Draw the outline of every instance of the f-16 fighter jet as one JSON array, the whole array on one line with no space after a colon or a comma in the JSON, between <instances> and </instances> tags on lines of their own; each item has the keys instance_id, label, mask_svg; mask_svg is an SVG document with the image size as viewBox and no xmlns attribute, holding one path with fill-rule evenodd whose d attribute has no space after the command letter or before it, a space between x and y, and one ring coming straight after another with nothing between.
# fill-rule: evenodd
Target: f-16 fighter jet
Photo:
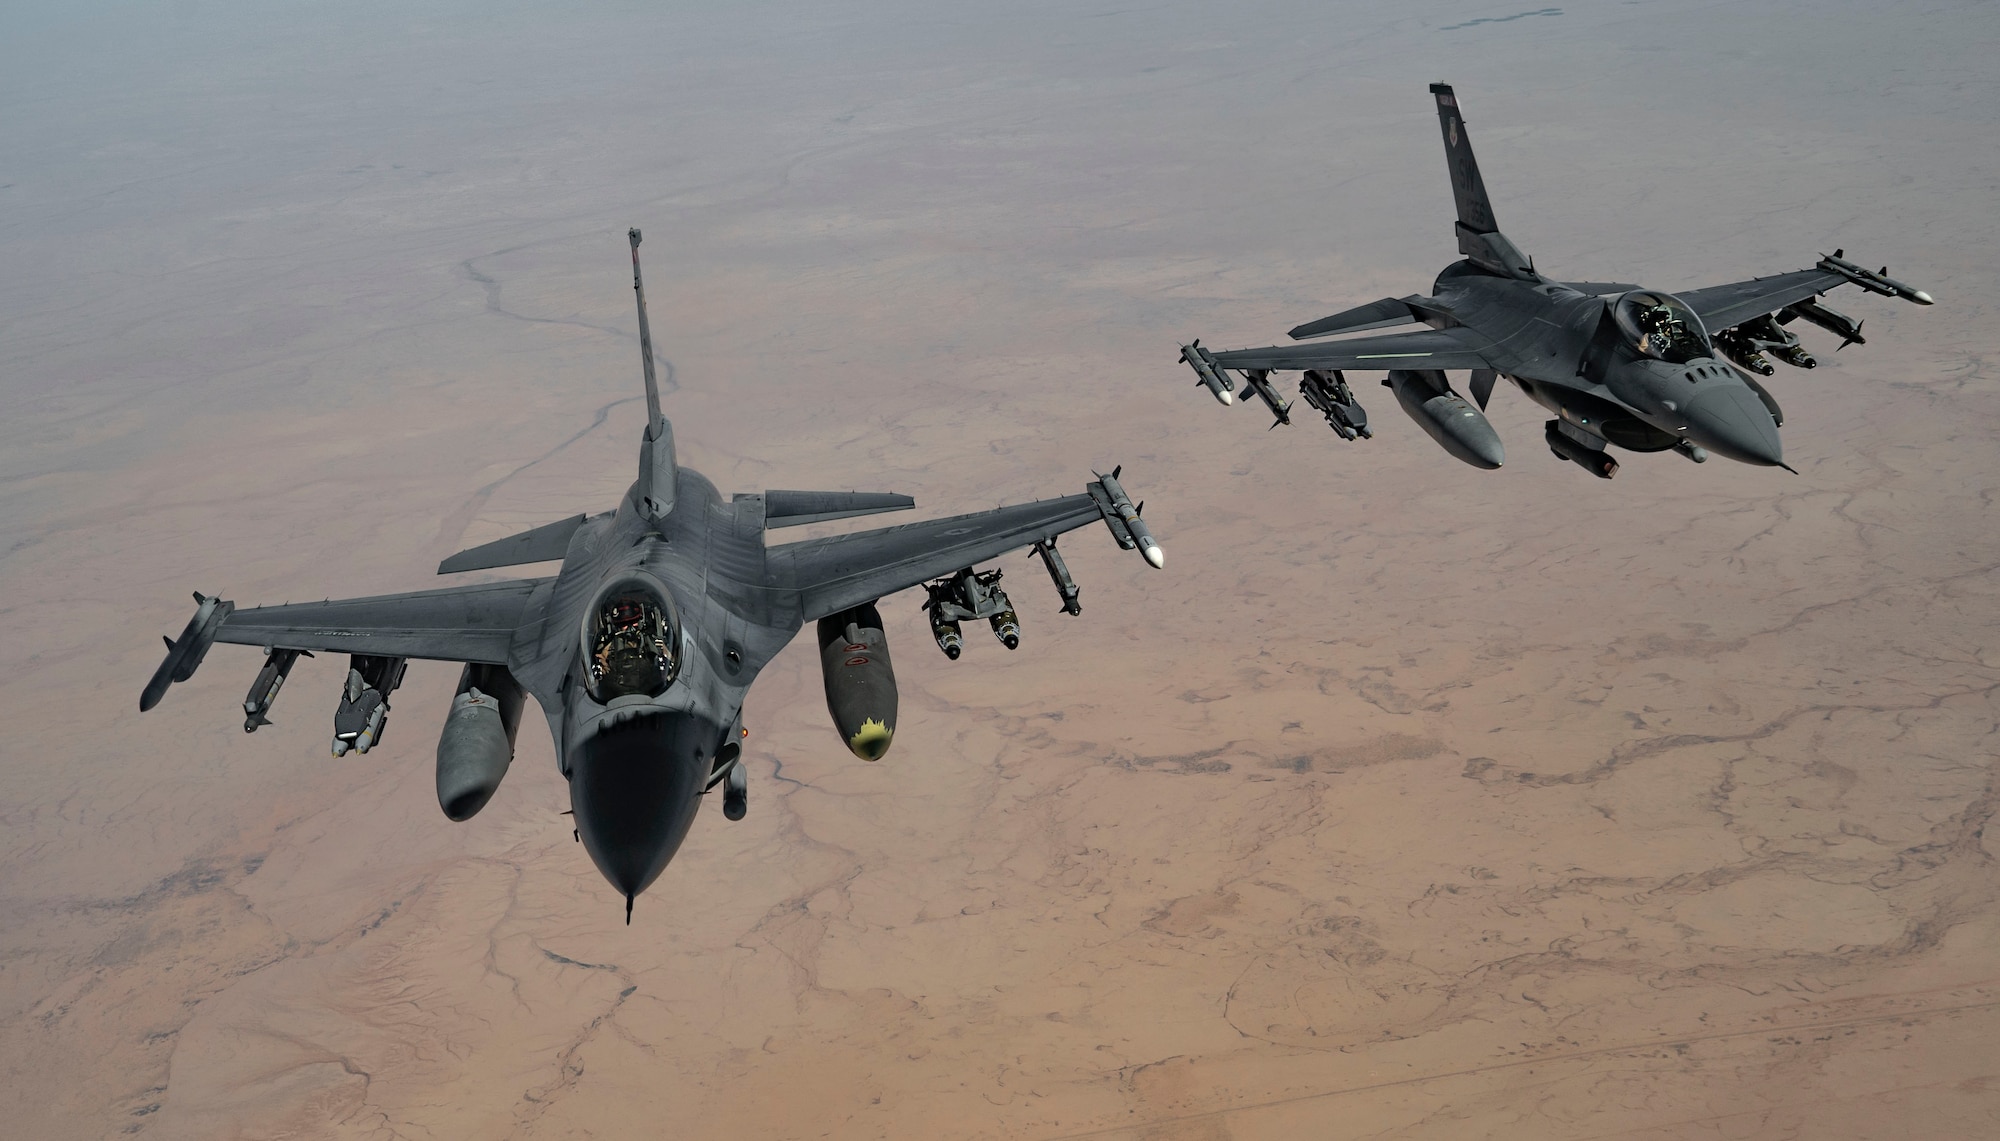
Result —
<instances>
[{"instance_id":1,"label":"f-16 fighter jet","mask_svg":"<svg viewBox=\"0 0 2000 1141\"><path fill-rule=\"evenodd\" d=\"M722 788L725 817L741 820L747 807L741 712L746 693L761 669L809 622L814 622L829 711L842 740L862 760L881 759L895 734L897 692L877 600L922 585L938 647L955 660L963 650L961 621L985 619L1009 650L1020 641L1019 621L995 570L975 573L974 565L1028 545L1041 557L1069 614L1079 613L1078 590L1056 545L1057 536L1102 519L1118 543L1160 568L1164 556L1114 472L1087 483L1085 493L942 519L777 545L765 541L772 529L913 508L910 497L885 493L774 491L723 498L703 475L677 465L672 430L661 410L634 228L631 243L648 416L634 483L613 512L573 517L453 555L438 567L440 575L561 560L557 575L375 597L240 609L228 600L196 594L197 610L144 690L139 708L153 709L172 683L188 681L215 642L263 647L265 660L243 703L246 733L264 725L277 693L300 656L319 652L351 655L334 720L333 755L367 751L381 740L391 699L411 657L464 664L437 748L437 796L445 816L462 822L482 810L508 770L526 697L532 696L547 718L569 791L577 837L598 869L625 898L628 923L633 899L657 878L687 836L703 793Z\"/></svg>"},{"instance_id":2,"label":"f-16 fighter jet","mask_svg":"<svg viewBox=\"0 0 2000 1141\"><path fill-rule=\"evenodd\" d=\"M1555 416L1545 425L1545 440L1555 455L1605 479L1618 471L1608 446L1639 452L1677 451L1698 463L1712 453L1750 464L1785 467L1778 430L1784 419L1778 402L1756 378L1774 373L1768 356L1803 369L1818 364L1790 327L1801 320L1840 337L1842 346L1864 343L1860 323L1817 300L1835 286L1851 283L1867 291L1930 305L1928 293L1845 259L1843 250L1822 258L1814 268L1674 294L1628 284L1556 281L1544 276L1498 229L1452 87L1433 84L1457 210L1456 234L1463 259L1444 268L1429 295L1385 299L1298 326L1289 335L1307 343L1211 353L1197 341L1183 347L1182 358L1223 405L1234 402L1232 368L1281 423L1289 423L1291 406L1269 382L1272 370L1300 370L1300 394L1346 440L1372 434L1344 372L1381 369L1400 406L1451 455L1478 468L1499 468L1505 456L1501 442L1483 413L1498 378L1504 376ZM1311 339L1410 323L1428 324L1429 330L1328 341ZM1470 369L1470 402L1453 389L1446 372Z\"/></svg>"}]
</instances>

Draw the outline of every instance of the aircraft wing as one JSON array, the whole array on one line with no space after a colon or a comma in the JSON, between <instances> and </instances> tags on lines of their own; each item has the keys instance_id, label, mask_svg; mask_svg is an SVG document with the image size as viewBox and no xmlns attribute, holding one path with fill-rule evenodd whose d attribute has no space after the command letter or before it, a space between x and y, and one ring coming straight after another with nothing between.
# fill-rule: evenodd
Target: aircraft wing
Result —
<instances>
[{"instance_id":1,"label":"aircraft wing","mask_svg":"<svg viewBox=\"0 0 2000 1141\"><path fill-rule=\"evenodd\" d=\"M214 633L215 642L354 654L502 664L530 596L546 579L534 578L382 596L231 610Z\"/></svg>"},{"instance_id":2,"label":"aircraft wing","mask_svg":"<svg viewBox=\"0 0 2000 1141\"><path fill-rule=\"evenodd\" d=\"M141 711L155 707L172 683L189 680L214 642L222 642L270 648L476 663L505 664L514 634L534 593L551 579L537 578L371 597L237 609L231 601L196 594L198 609L178 639L169 639L166 657L142 693Z\"/></svg>"},{"instance_id":3,"label":"aircraft wing","mask_svg":"<svg viewBox=\"0 0 2000 1141\"><path fill-rule=\"evenodd\" d=\"M1675 294L1698 315L1703 325L1712 334L1816 296L1851 280L1847 275L1822 269L1799 271L1683 292Z\"/></svg>"},{"instance_id":4,"label":"aircraft wing","mask_svg":"<svg viewBox=\"0 0 2000 1141\"><path fill-rule=\"evenodd\" d=\"M1331 341L1216 352L1212 354L1215 365L1242 370L1377 369L1485 369L1495 367L1473 343L1469 335L1457 329L1428 330Z\"/></svg>"},{"instance_id":5,"label":"aircraft wing","mask_svg":"<svg viewBox=\"0 0 2000 1141\"><path fill-rule=\"evenodd\" d=\"M768 565L798 590L805 620L809 622L949 574L1014 549L1025 547L1099 520L1105 516L1094 496L1082 494L1000 508L993 510L772 547L767 553Z\"/></svg>"}]
</instances>

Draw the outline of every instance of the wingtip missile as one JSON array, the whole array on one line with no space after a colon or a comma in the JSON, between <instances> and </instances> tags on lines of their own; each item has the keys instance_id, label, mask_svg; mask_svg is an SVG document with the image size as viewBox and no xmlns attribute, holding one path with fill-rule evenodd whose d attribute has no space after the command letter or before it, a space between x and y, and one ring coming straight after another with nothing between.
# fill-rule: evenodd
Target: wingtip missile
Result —
<instances>
[{"instance_id":1,"label":"wingtip missile","mask_svg":"<svg viewBox=\"0 0 2000 1141\"><path fill-rule=\"evenodd\" d=\"M148 712L157 705L172 684L189 680L199 666L215 639L217 633L234 609L234 603L196 592L197 610L177 639L165 639L167 652L162 662L142 692L139 711Z\"/></svg>"},{"instance_id":2,"label":"wingtip missile","mask_svg":"<svg viewBox=\"0 0 2000 1141\"><path fill-rule=\"evenodd\" d=\"M1845 258L1843 249L1836 249L1834 254L1822 257L1819 268L1842 276L1867 291L1887 296L1895 296L1922 305L1933 305L1936 301L1928 292L1888 276L1887 266L1872 271Z\"/></svg>"},{"instance_id":3,"label":"wingtip missile","mask_svg":"<svg viewBox=\"0 0 2000 1141\"><path fill-rule=\"evenodd\" d=\"M1164 568L1164 551L1155 539L1118 479L1122 465L1109 474L1098 473L1098 480L1087 488L1096 501L1108 527L1123 549L1139 549L1147 563L1156 569Z\"/></svg>"},{"instance_id":4,"label":"wingtip missile","mask_svg":"<svg viewBox=\"0 0 2000 1141\"><path fill-rule=\"evenodd\" d=\"M1211 354L1200 346L1198 338L1192 342L1182 346L1181 359L1195 371L1200 385L1207 387L1221 404L1228 406L1234 404L1233 385L1225 371L1217 366Z\"/></svg>"}]
</instances>

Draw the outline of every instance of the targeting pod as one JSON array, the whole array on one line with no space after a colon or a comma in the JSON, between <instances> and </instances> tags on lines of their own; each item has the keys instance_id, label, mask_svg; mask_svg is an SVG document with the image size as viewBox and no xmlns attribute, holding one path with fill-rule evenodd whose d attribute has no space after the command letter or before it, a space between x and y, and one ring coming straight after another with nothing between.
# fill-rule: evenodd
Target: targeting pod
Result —
<instances>
[{"instance_id":1,"label":"targeting pod","mask_svg":"<svg viewBox=\"0 0 2000 1141\"><path fill-rule=\"evenodd\" d=\"M1109 529L1121 547L1128 550L1137 547L1150 565L1157 569L1163 568L1164 554L1117 478L1122 471L1122 464L1109 475L1098 473L1098 480L1086 488L1096 501Z\"/></svg>"},{"instance_id":2,"label":"targeting pod","mask_svg":"<svg viewBox=\"0 0 2000 1141\"><path fill-rule=\"evenodd\" d=\"M1794 304L1779 312L1776 319L1779 324L1788 324L1797 319L1802 319L1843 339L1841 349L1850 344L1866 344L1861 331L1863 323L1809 298Z\"/></svg>"},{"instance_id":3,"label":"targeting pod","mask_svg":"<svg viewBox=\"0 0 2000 1141\"><path fill-rule=\"evenodd\" d=\"M213 644L220 629L234 609L233 602L205 596L196 591L193 596L198 604L196 612L177 639L166 639L167 654L142 692L139 709L146 712L157 705L171 684L189 680Z\"/></svg>"},{"instance_id":4,"label":"targeting pod","mask_svg":"<svg viewBox=\"0 0 2000 1141\"><path fill-rule=\"evenodd\" d=\"M1841 275L1867 291L1886 296L1895 296L1923 305L1931 305L1935 301L1928 293L1888 276L1886 266L1877 271L1871 271L1844 258L1844 250L1838 248L1833 255L1823 256L1818 265L1820 269Z\"/></svg>"},{"instance_id":5,"label":"targeting pod","mask_svg":"<svg viewBox=\"0 0 2000 1141\"><path fill-rule=\"evenodd\" d=\"M1246 384L1266 405L1275 417L1273 428L1281 424L1290 425L1289 411L1291 406L1289 402L1283 400L1268 380L1269 370L1263 369L1241 370Z\"/></svg>"},{"instance_id":6,"label":"targeting pod","mask_svg":"<svg viewBox=\"0 0 2000 1141\"><path fill-rule=\"evenodd\" d=\"M1040 557L1062 599L1062 611L1072 616L1080 614L1080 589L1071 576L1053 538L1035 543L1034 550Z\"/></svg>"},{"instance_id":7,"label":"targeting pod","mask_svg":"<svg viewBox=\"0 0 2000 1141\"><path fill-rule=\"evenodd\" d=\"M1309 405L1323 414L1330 428L1344 439L1372 438L1365 411L1356 400L1341 371L1308 370L1301 376L1300 393Z\"/></svg>"},{"instance_id":8,"label":"targeting pod","mask_svg":"<svg viewBox=\"0 0 2000 1141\"><path fill-rule=\"evenodd\" d=\"M1233 385L1226 372L1216 364L1212 355L1200 345L1198 337L1194 342L1182 346L1180 359L1185 362L1195 371L1200 385L1207 387L1220 403L1227 406L1233 403Z\"/></svg>"},{"instance_id":9,"label":"targeting pod","mask_svg":"<svg viewBox=\"0 0 2000 1141\"><path fill-rule=\"evenodd\" d=\"M274 647L269 650L264 663L246 695L243 705L246 717L243 730L249 734L262 726L271 723L267 716L279 691L299 657L312 655L304 651Z\"/></svg>"},{"instance_id":10,"label":"targeting pod","mask_svg":"<svg viewBox=\"0 0 2000 1141\"><path fill-rule=\"evenodd\" d=\"M1557 458L1573 462L1601 479L1612 479L1620 466L1603 448L1575 437L1583 434L1580 429L1575 429L1559 419L1545 422L1545 440Z\"/></svg>"}]
</instances>

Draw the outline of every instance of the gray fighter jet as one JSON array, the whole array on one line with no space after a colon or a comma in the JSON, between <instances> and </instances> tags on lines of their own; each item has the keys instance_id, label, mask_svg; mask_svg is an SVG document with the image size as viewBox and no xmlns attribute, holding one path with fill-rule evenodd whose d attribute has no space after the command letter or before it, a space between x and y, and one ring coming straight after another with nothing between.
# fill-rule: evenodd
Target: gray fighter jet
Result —
<instances>
[{"instance_id":1,"label":"gray fighter jet","mask_svg":"<svg viewBox=\"0 0 2000 1141\"><path fill-rule=\"evenodd\" d=\"M197 610L142 693L140 710L152 709L173 683L188 681L216 641L264 648L265 661L243 703L246 733L261 726L296 660L317 651L351 655L335 719L333 755L367 751L381 739L393 694L411 657L465 663L437 748L437 796L447 818L466 821L487 803L510 765L525 697L532 694L546 716L569 788L576 838L627 904L655 880L684 841L703 794L721 786L726 817L741 820L747 807L741 711L748 687L805 622L815 621L829 712L847 747L866 761L882 758L894 734L897 694L877 599L922 584L937 645L953 660L962 652L961 622L985 620L1009 650L1019 644L1019 624L997 569L975 573L974 564L1032 545L1057 587L1065 613L1079 614L1079 592L1056 546L1057 536L1101 519L1121 546L1162 567L1163 555L1114 472L1087 483L1086 493L925 522L778 545L765 542L771 529L913 508L912 498L888 493L769 491L723 498L703 475L677 465L670 422L662 415L642 286L636 229L630 232L648 415L635 482L612 513L576 516L456 554L437 568L446 574L561 560L557 575L375 597L239 609L227 600L196 594Z\"/></svg>"},{"instance_id":2,"label":"gray fighter jet","mask_svg":"<svg viewBox=\"0 0 2000 1141\"><path fill-rule=\"evenodd\" d=\"M1861 323L1818 302L1819 296L1842 283L1929 306L1929 294L1833 253L1806 270L1673 294L1628 284L1556 281L1544 276L1498 229L1452 88L1438 83L1429 88L1436 100L1456 204L1459 260L1443 269L1430 296L1387 298L1296 327L1289 334L1297 341L1416 322L1430 327L1424 331L1220 352L1185 344L1181 358L1224 406L1236 398L1232 368L1281 423L1290 423L1290 407L1269 381L1272 370L1301 370L1300 394L1345 440L1371 436L1366 415L1346 381L1345 370L1382 370L1400 406L1451 455L1478 468L1500 468L1505 450L1484 413L1497 378L1504 376L1551 413L1544 437L1554 454L1606 479L1618 471L1607 446L1638 452L1676 451L1698 463L1714 453L1749 464L1783 466L1780 404L1754 376L1774 373L1766 354L1802 369L1818 364L1787 326L1801 320L1841 337L1841 347L1863 342ZM1446 371L1470 369L1470 403L1450 386Z\"/></svg>"}]
</instances>

